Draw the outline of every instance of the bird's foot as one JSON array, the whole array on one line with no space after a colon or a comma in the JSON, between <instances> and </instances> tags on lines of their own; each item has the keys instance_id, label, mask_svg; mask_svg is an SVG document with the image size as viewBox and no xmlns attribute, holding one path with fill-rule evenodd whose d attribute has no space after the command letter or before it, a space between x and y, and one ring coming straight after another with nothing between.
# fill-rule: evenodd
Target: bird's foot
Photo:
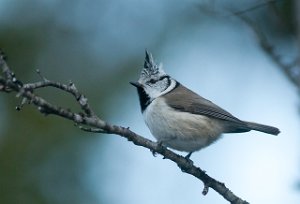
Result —
<instances>
[{"instance_id":1,"label":"bird's foot","mask_svg":"<svg viewBox=\"0 0 300 204\"><path fill-rule=\"evenodd\" d=\"M156 143L158 147L159 148L163 147L163 145L161 141L160 141L156 142ZM157 153L155 150L149 150L151 151L153 156L156 157Z\"/></svg>"},{"instance_id":2,"label":"bird's foot","mask_svg":"<svg viewBox=\"0 0 300 204\"><path fill-rule=\"evenodd\" d=\"M186 159L190 159L191 156L193 152L189 152L185 157Z\"/></svg>"},{"instance_id":3,"label":"bird's foot","mask_svg":"<svg viewBox=\"0 0 300 204\"><path fill-rule=\"evenodd\" d=\"M193 165L193 162L190 158L193 152L189 152L184 158L192 165Z\"/></svg>"}]
</instances>

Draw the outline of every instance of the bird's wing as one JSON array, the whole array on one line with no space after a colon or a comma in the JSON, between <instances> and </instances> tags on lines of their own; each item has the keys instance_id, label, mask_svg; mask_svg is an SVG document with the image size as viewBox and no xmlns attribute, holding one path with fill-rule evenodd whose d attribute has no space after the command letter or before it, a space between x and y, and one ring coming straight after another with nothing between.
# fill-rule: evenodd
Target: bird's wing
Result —
<instances>
[{"instance_id":1,"label":"bird's wing","mask_svg":"<svg viewBox=\"0 0 300 204\"><path fill-rule=\"evenodd\" d=\"M174 90L164 95L165 98L168 105L176 110L186 112L192 113L193 114L202 115L215 118L218 119L224 120L230 122L239 123L244 126L244 122L235 117L231 114L213 103L210 101L202 97L183 86L183 85L179 84Z\"/></svg>"}]
</instances>

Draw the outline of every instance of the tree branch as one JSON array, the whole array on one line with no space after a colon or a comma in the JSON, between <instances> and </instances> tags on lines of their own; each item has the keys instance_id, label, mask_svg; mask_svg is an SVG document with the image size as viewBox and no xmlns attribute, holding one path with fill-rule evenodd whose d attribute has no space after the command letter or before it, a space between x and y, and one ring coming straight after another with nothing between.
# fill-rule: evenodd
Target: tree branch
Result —
<instances>
[{"instance_id":1,"label":"tree branch","mask_svg":"<svg viewBox=\"0 0 300 204\"><path fill-rule=\"evenodd\" d=\"M41 77L42 81L24 84L16 78L16 76L8 66L5 60L4 54L1 51L0 56L0 69L2 69L2 74L0 77L0 91L8 93L13 92L17 93L17 97L22 98L21 106L17 106L17 110L21 110L22 106L27 103L33 104L43 114L47 115L51 114L59 116L72 121L76 124L76 126L85 131L100 133L115 134L125 138L129 141L133 142L135 145L144 147L155 153L161 154L163 158L171 160L177 164L180 169L184 172L194 176L204 183L203 195L207 195L209 187L213 189L221 195L228 201L233 204L247 204L247 202L238 197L232 192L222 183L207 175L203 170L198 167L194 166L191 160L179 155L159 144L143 137L131 131L130 129L108 123L100 118L94 113L89 105L86 97L78 91L74 84L71 81L68 85L51 81L42 76L38 69L37 72ZM33 90L51 86L73 95L83 112L77 113L67 109L51 104L43 98L35 94Z\"/></svg>"}]
</instances>

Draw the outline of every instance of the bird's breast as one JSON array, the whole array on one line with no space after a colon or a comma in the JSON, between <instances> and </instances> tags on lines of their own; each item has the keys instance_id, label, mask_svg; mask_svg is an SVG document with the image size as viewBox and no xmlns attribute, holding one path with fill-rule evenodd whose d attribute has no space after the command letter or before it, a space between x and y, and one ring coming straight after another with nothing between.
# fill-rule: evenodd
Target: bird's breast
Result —
<instances>
[{"instance_id":1,"label":"bird's breast","mask_svg":"<svg viewBox=\"0 0 300 204\"><path fill-rule=\"evenodd\" d=\"M157 140L161 142L167 146L177 150L190 152L192 151L196 151L210 144L217 139L220 135L222 131L222 127L219 122L206 116L202 115L190 114L192 113L178 111L168 106L165 101L163 97L158 97L147 107L143 113L144 120L153 135Z\"/></svg>"}]
</instances>

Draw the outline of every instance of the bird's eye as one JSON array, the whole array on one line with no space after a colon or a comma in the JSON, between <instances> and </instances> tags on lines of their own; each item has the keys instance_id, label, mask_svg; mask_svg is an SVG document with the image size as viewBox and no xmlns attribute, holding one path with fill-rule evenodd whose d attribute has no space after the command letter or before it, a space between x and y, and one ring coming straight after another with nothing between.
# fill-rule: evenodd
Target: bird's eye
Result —
<instances>
[{"instance_id":1,"label":"bird's eye","mask_svg":"<svg viewBox=\"0 0 300 204\"><path fill-rule=\"evenodd\" d=\"M152 84L154 84L156 81L153 79L152 78L149 82Z\"/></svg>"}]
</instances>

